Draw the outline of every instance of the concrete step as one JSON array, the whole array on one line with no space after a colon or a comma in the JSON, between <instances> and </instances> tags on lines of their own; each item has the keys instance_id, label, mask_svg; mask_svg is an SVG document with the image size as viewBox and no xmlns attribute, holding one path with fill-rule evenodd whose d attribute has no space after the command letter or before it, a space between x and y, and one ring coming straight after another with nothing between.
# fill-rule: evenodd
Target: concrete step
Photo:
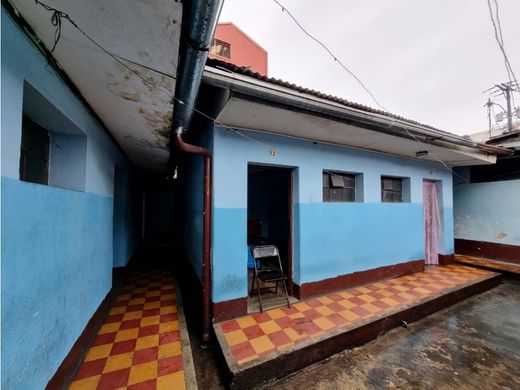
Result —
<instances>
[{"instance_id":1,"label":"concrete step","mask_svg":"<svg viewBox=\"0 0 520 390\"><path fill-rule=\"evenodd\" d=\"M252 388L289 374L346 349L362 345L394 327L410 323L483 291L490 289L501 283L501 274L458 265L450 265L394 279L379 282L297 303L290 308L280 308L215 324L214 329L227 369L227 378L231 388Z\"/></svg>"},{"instance_id":2,"label":"concrete step","mask_svg":"<svg viewBox=\"0 0 520 390\"><path fill-rule=\"evenodd\" d=\"M482 258L478 258L456 254L455 257L455 261L460 264L501 273L507 278L520 280L520 264L489 259Z\"/></svg>"}]
</instances>

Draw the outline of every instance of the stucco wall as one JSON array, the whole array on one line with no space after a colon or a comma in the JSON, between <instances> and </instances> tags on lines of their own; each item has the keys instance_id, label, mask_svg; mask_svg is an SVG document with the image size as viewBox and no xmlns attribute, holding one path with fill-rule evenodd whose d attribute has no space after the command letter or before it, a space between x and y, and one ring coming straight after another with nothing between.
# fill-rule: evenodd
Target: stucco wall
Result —
<instances>
[{"instance_id":1,"label":"stucco wall","mask_svg":"<svg viewBox=\"0 0 520 390\"><path fill-rule=\"evenodd\" d=\"M246 269L247 253L247 163L275 164L293 167L294 201L294 279L297 284L317 281L362 270L424 258L423 195L423 179L442 180L442 189L444 229L444 247L439 252L447 254L453 253L452 173L439 165L413 160L396 158L380 154L326 145L252 132L242 132L264 144L274 146L279 154L271 158L268 148L248 140L230 131L216 127L214 131L213 256L213 301L218 302L247 296L247 273ZM363 173L364 191L364 201L360 203L322 203L322 173L323 169ZM410 203L381 203L380 175L410 177Z\"/></svg>"},{"instance_id":2,"label":"stucco wall","mask_svg":"<svg viewBox=\"0 0 520 390\"><path fill-rule=\"evenodd\" d=\"M454 196L455 238L520 246L520 204L519 200L520 186L520 180L514 180L480 183L470 183L467 177L469 173L467 169L459 169L455 178Z\"/></svg>"},{"instance_id":3,"label":"stucco wall","mask_svg":"<svg viewBox=\"0 0 520 390\"><path fill-rule=\"evenodd\" d=\"M113 260L113 218L114 164L119 164L126 172L130 169L125 159L88 110L46 62L44 58L25 37L6 12L2 9L1 23L2 45L2 60L1 75L2 89L1 110L2 194L1 207L2 239L1 306L1 385L2 389L40 389L44 388L111 287L111 275ZM24 182L19 179L20 151L24 86L28 83L38 92L69 122L86 138L86 153L75 157L85 159L82 183L72 182L80 191Z\"/></svg>"},{"instance_id":4,"label":"stucco wall","mask_svg":"<svg viewBox=\"0 0 520 390\"><path fill-rule=\"evenodd\" d=\"M183 220L181 229L183 250L197 276L202 280L203 231L203 189L204 161L202 156L187 153L183 155L183 162L180 168L181 182L179 188L181 189ZM193 133L189 141L190 143L207 148L211 151L213 150L213 137L211 131L205 131L193 138Z\"/></svg>"}]
</instances>

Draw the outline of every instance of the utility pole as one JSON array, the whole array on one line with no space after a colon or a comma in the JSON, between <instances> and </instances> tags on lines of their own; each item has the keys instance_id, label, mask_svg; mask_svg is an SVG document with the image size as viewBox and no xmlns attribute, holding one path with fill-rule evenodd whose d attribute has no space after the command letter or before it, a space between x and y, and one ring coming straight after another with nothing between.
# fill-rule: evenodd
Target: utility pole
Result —
<instances>
[{"instance_id":1,"label":"utility pole","mask_svg":"<svg viewBox=\"0 0 520 390\"><path fill-rule=\"evenodd\" d=\"M511 104L511 92L512 90L511 83L503 83L501 84L497 84L496 87L502 91L505 95L507 103L507 110L508 130L510 133L513 129L513 125L512 118L513 114Z\"/></svg>"},{"instance_id":2,"label":"utility pole","mask_svg":"<svg viewBox=\"0 0 520 390\"><path fill-rule=\"evenodd\" d=\"M492 130L491 113L491 109L493 105L493 103L491 100L491 98L488 98L488 102L485 104L485 108L486 106L488 110L488 122L489 136L491 139L492 134Z\"/></svg>"},{"instance_id":3,"label":"utility pole","mask_svg":"<svg viewBox=\"0 0 520 390\"><path fill-rule=\"evenodd\" d=\"M500 107L506 115L508 123L508 132L513 131L513 116L516 109L512 107L513 92L519 91L519 87L517 83L509 82L507 83L496 84L495 86L488 89L484 93L488 92L494 97L502 94L505 98L507 103L506 108L488 98L488 102L484 106L488 108L488 118L490 133L491 137L491 107L495 105Z\"/></svg>"}]
</instances>

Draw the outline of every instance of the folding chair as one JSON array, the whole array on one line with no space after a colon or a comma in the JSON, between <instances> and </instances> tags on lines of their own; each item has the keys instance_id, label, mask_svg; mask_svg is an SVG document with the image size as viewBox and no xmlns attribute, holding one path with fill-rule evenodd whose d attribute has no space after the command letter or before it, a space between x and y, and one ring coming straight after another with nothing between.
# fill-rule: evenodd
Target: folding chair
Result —
<instances>
[{"instance_id":1,"label":"folding chair","mask_svg":"<svg viewBox=\"0 0 520 390\"><path fill-rule=\"evenodd\" d=\"M286 285L287 277L283 272L279 251L277 247L273 245L252 246L252 252L254 263L254 271L250 294L252 297L255 290L256 290L258 294L260 306L260 311L263 312L263 304L285 300L287 302L287 306L290 307L290 304ZM274 294L278 294L278 286L279 282L282 282L284 289L285 297L272 299L264 302L262 300L261 292L265 290L271 290L275 288ZM276 286L260 287L260 282L264 283L263 284L276 282ZM255 289L255 280L258 286ZM277 257L277 262L272 259Z\"/></svg>"}]
</instances>

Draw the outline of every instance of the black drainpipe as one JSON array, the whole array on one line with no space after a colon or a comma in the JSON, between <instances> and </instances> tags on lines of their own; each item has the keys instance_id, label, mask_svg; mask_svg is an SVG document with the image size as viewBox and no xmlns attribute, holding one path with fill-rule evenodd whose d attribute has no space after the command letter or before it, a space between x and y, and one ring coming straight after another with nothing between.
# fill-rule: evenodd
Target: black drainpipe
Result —
<instances>
[{"instance_id":1,"label":"black drainpipe","mask_svg":"<svg viewBox=\"0 0 520 390\"><path fill-rule=\"evenodd\" d=\"M172 157L175 147L184 152L201 155L204 159L203 227L203 329L202 338L203 342L208 342L210 333L211 323L211 206L212 189L211 180L211 153L207 149L184 142L183 136L190 123L211 42L224 0L192 0L184 2L183 11L183 26L181 36L181 43L175 93L170 141L170 169L174 168L172 162Z\"/></svg>"}]
</instances>

